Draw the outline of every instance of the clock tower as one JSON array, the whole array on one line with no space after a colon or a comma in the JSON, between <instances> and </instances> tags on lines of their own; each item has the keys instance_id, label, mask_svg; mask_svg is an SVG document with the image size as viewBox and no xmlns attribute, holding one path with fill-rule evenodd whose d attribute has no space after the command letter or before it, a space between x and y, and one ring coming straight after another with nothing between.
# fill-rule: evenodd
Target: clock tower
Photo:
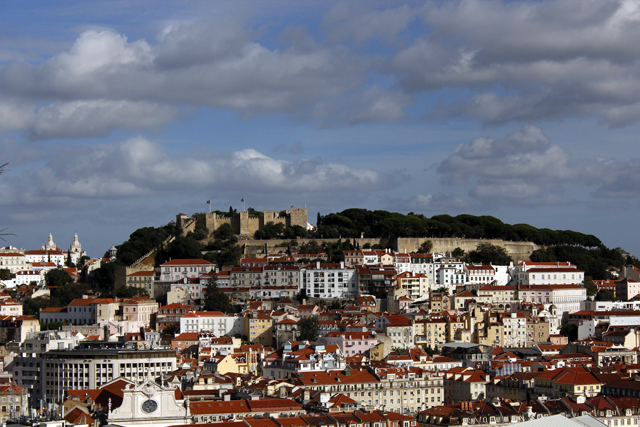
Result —
<instances>
[{"instance_id":1,"label":"clock tower","mask_svg":"<svg viewBox=\"0 0 640 427\"><path fill-rule=\"evenodd\" d=\"M145 381L135 386L129 385L123 390L123 399L121 405L108 413L108 424L125 427L146 426L167 427L173 425L190 423L189 414L184 401L176 399L176 395L182 395L176 388L166 387L157 384L151 377L147 377Z\"/></svg>"}]
</instances>

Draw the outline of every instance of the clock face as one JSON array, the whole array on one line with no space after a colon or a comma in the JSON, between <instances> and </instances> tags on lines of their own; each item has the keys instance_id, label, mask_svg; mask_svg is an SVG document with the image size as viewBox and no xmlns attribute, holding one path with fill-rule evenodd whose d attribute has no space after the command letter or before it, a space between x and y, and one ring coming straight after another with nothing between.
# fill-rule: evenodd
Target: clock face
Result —
<instances>
[{"instance_id":1,"label":"clock face","mask_svg":"<svg viewBox=\"0 0 640 427\"><path fill-rule=\"evenodd\" d=\"M142 404L142 410L147 413L151 413L153 412L157 409L158 405L156 401L150 399L145 401Z\"/></svg>"}]
</instances>

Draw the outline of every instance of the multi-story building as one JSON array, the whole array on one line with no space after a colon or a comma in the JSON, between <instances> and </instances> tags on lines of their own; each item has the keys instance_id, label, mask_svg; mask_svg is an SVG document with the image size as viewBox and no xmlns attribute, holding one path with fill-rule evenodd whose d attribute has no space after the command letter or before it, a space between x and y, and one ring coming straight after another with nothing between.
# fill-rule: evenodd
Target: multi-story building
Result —
<instances>
[{"instance_id":1,"label":"multi-story building","mask_svg":"<svg viewBox=\"0 0 640 427\"><path fill-rule=\"evenodd\" d=\"M396 271L400 274L406 272L411 272L411 258L410 254L404 253L393 253L394 257L394 264Z\"/></svg>"},{"instance_id":2,"label":"multi-story building","mask_svg":"<svg viewBox=\"0 0 640 427\"><path fill-rule=\"evenodd\" d=\"M514 267L511 271L512 280L518 285L542 285L565 284L577 284L584 282L584 271L578 270L577 267L569 262L542 262L524 261Z\"/></svg>"},{"instance_id":3,"label":"multi-story building","mask_svg":"<svg viewBox=\"0 0 640 427\"><path fill-rule=\"evenodd\" d=\"M400 291L405 291L400 293L403 296L414 299L418 299L426 295L429 291L429 280L427 274L410 272L409 270L401 273L396 276L396 294Z\"/></svg>"},{"instance_id":4,"label":"multi-story building","mask_svg":"<svg viewBox=\"0 0 640 427\"><path fill-rule=\"evenodd\" d=\"M384 410L402 413L415 413L428 408L441 405L444 401L443 375L415 367L404 368L399 366L394 368L378 368L372 369L380 379L381 390L378 394L379 408Z\"/></svg>"},{"instance_id":5,"label":"multi-story building","mask_svg":"<svg viewBox=\"0 0 640 427\"><path fill-rule=\"evenodd\" d=\"M59 402L63 397L66 390L75 389L95 389L119 377L138 382L149 376L156 377L176 369L176 361L175 352L169 349L157 350L141 350L135 346L127 347L120 343L102 342L82 342L74 351L53 349L43 353L39 359L32 362L39 363L41 367L38 378L43 391L42 395L33 394L29 397L32 405L42 399L47 403ZM16 369L20 368L19 364L32 363L22 360L16 363Z\"/></svg>"},{"instance_id":6,"label":"multi-story building","mask_svg":"<svg viewBox=\"0 0 640 427\"><path fill-rule=\"evenodd\" d=\"M123 301L121 305L123 320L129 322L135 322L139 323L145 327L149 327L155 319L155 315L158 311L159 303L156 301L147 297L134 297Z\"/></svg>"},{"instance_id":7,"label":"multi-story building","mask_svg":"<svg viewBox=\"0 0 640 427\"><path fill-rule=\"evenodd\" d=\"M303 372L298 373L291 381L292 384L306 390L332 392L339 392L356 401L364 408L369 409L373 409L381 406L380 400L382 396L379 377L367 369L351 369L347 368L342 371L325 371Z\"/></svg>"},{"instance_id":8,"label":"multi-story building","mask_svg":"<svg viewBox=\"0 0 640 427\"><path fill-rule=\"evenodd\" d=\"M486 387L490 382L489 376L486 372L479 370L475 370L471 368L454 368L444 372L444 399L446 403L452 403L462 401L483 400L486 396Z\"/></svg>"},{"instance_id":9,"label":"multi-story building","mask_svg":"<svg viewBox=\"0 0 640 427\"><path fill-rule=\"evenodd\" d=\"M486 285L477 289L477 298L478 302L485 302L490 304L499 309L503 309L506 311L511 311L516 308L518 301L519 303L518 294L518 290L516 286L496 286Z\"/></svg>"},{"instance_id":10,"label":"multi-story building","mask_svg":"<svg viewBox=\"0 0 640 427\"><path fill-rule=\"evenodd\" d=\"M148 291L149 295L153 296L153 280L155 275L155 271L138 271L126 275L126 286L131 287L137 288L144 289Z\"/></svg>"},{"instance_id":11,"label":"multi-story building","mask_svg":"<svg viewBox=\"0 0 640 427\"><path fill-rule=\"evenodd\" d=\"M160 265L160 281L165 282L176 282L181 281L186 278L198 278L203 275L212 271L215 271L215 264L202 259L176 259L167 262Z\"/></svg>"},{"instance_id":12,"label":"multi-story building","mask_svg":"<svg viewBox=\"0 0 640 427\"><path fill-rule=\"evenodd\" d=\"M31 400L31 407L42 407L42 400L44 390L42 381L42 354L52 349L61 349L70 350L76 347L79 342L79 337L70 331L41 331L28 334L19 347L19 356L14 357L12 375L17 384L27 389Z\"/></svg>"},{"instance_id":13,"label":"multi-story building","mask_svg":"<svg viewBox=\"0 0 640 427\"><path fill-rule=\"evenodd\" d=\"M9 269L10 273L14 274L21 270L27 270L28 266L27 261L25 255L20 253L14 252L4 252L0 254L0 269Z\"/></svg>"},{"instance_id":14,"label":"multi-story building","mask_svg":"<svg viewBox=\"0 0 640 427\"><path fill-rule=\"evenodd\" d=\"M162 331L169 326L173 326L179 330L181 317L191 311L192 307L188 305L179 303L174 303L159 307L156 317L156 327L158 331Z\"/></svg>"},{"instance_id":15,"label":"multi-story building","mask_svg":"<svg viewBox=\"0 0 640 427\"><path fill-rule=\"evenodd\" d=\"M447 342L447 321L441 318L427 318L414 321L414 328L416 344L427 346L434 348L439 344Z\"/></svg>"},{"instance_id":16,"label":"multi-story building","mask_svg":"<svg viewBox=\"0 0 640 427\"><path fill-rule=\"evenodd\" d=\"M640 295L640 282L627 279L623 279L615 282L615 294L617 298L623 301L627 301L633 299L635 296Z\"/></svg>"},{"instance_id":17,"label":"multi-story building","mask_svg":"<svg viewBox=\"0 0 640 427\"><path fill-rule=\"evenodd\" d=\"M300 372L319 372L339 371L346 368L346 361L345 356L341 349L336 345L326 345L321 342L310 343L304 342L287 342L276 352L265 356L262 361L262 370L265 376L275 379L280 379L293 377Z\"/></svg>"},{"instance_id":18,"label":"multi-story building","mask_svg":"<svg viewBox=\"0 0 640 427\"><path fill-rule=\"evenodd\" d=\"M493 283L495 279L496 272L493 266L484 264L470 264L464 266L464 270L463 270L466 275L466 283L470 285L478 284L481 285L487 285Z\"/></svg>"},{"instance_id":19,"label":"multi-story building","mask_svg":"<svg viewBox=\"0 0 640 427\"><path fill-rule=\"evenodd\" d=\"M527 320L525 314L520 312L518 313L501 313L501 319L504 326L504 332L502 344L506 347L525 347L527 340Z\"/></svg>"},{"instance_id":20,"label":"multi-story building","mask_svg":"<svg viewBox=\"0 0 640 427\"><path fill-rule=\"evenodd\" d=\"M0 419L4 420L11 419L16 419L25 416L25 417L29 415L28 393L26 388L12 384L0 385Z\"/></svg>"},{"instance_id":21,"label":"multi-story building","mask_svg":"<svg viewBox=\"0 0 640 427\"><path fill-rule=\"evenodd\" d=\"M414 327L412 321L403 315L393 314L385 314L376 320L376 326L384 331L387 337L391 338L392 342L392 348L408 349L415 347L415 338Z\"/></svg>"},{"instance_id":22,"label":"multi-story building","mask_svg":"<svg viewBox=\"0 0 640 427\"><path fill-rule=\"evenodd\" d=\"M0 316L13 316L17 317L22 316L23 312L23 305L11 299L6 299L0 302Z\"/></svg>"},{"instance_id":23,"label":"multi-story building","mask_svg":"<svg viewBox=\"0 0 640 427\"><path fill-rule=\"evenodd\" d=\"M533 378L535 394L552 397L578 396L589 397L594 397L600 394L602 383L594 374L583 368L565 368L547 371Z\"/></svg>"},{"instance_id":24,"label":"multi-story building","mask_svg":"<svg viewBox=\"0 0 640 427\"><path fill-rule=\"evenodd\" d=\"M244 316L244 334L250 343L255 344L260 344L266 347L273 345L273 340L274 320L269 315L255 311L250 312L246 312Z\"/></svg>"},{"instance_id":25,"label":"multi-story building","mask_svg":"<svg viewBox=\"0 0 640 427\"><path fill-rule=\"evenodd\" d=\"M367 354L370 349L378 343L378 341L374 333L367 332L330 332L319 338L319 340L327 345L335 345L339 347L343 354L347 356L352 356L358 354Z\"/></svg>"},{"instance_id":26,"label":"multi-story building","mask_svg":"<svg viewBox=\"0 0 640 427\"><path fill-rule=\"evenodd\" d=\"M579 285L571 284L553 284L549 285L521 285L518 289L518 297L520 301L531 303L535 303L547 305L554 305L560 313L570 313L580 310L580 302L585 300L587 295L586 288Z\"/></svg>"},{"instance_id":27,"label":"multi-story building","mask_svg":"<svg viewBox=\"0 0 640 427\"><path fill-rule=\"evenodd\" d=\"M300 289L305 290L308 297L321 298L347 298L356 296L358 293L358 285L356 272L355 268L345 266L344 262L339 263L323 263L319 262L305 266L301 270Z\"/></svg>"},{"instance_id":28,"label":"multi-story building","mask_svg":"<svg viewBox=\"0 0 640 427\"><path fill-rule=\"evenodd\" d=\"M214 333L217 337L221 337L225 335L230 336L241 335L245 333L244 328L244 317L239 315L227 315L221 312L215 311L191 311L181 316L179 320L181 333L190 332L209 332Z\"/></svg>"},{"instance_id":29,"label":"multi-story building","mask_svg":"<svg viewBox=\"0 0 640 427\"><path fill-rule=\"evenodd\" d=\"M436 279L439 288L443 286L448 289L450 293L454 293L456 286L460 285L464 285L466 281L466 276L464 272L454 267L442 266L437 270Z\"/></svg>"},{"instance_id":30,"label":"multi-story building","mask_svg":"<svg viewBox=\"0 0 640 427\"><path fill-rule=\"evenodd\" d=\"M16 272L13 281L15 286L28 285L33 283L37 286L44 283L44 273L42 270L38 271L34 270L22 270Z\"/></svg>"}]
</instances>

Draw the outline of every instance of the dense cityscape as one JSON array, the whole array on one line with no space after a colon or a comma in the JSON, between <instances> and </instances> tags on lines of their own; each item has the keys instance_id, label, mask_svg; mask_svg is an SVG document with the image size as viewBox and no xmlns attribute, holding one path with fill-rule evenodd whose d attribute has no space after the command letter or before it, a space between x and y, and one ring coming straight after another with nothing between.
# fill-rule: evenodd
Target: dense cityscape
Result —
<instances>
[{"instance_id":1,"label":"dense cityscape","mask_svg":"<svg viewBox=\"0 0 640 427\"><path fill-rule=\"evenodd\" d=\"M0 0L0 427L640 427L640 149L640 0Z\"/></svg>"},{"instance_id":2,"label":"dense cityscape","mask_svg":"<svg viewBox=\"0 0 640 427\"><path fill-rule=\"evenodd\" d=\"M358 425L398 427L452 425L505 425L559 415L585 425L592 416L611 427L637 424L639 413L640 270L634 257L623 253L632 264L608 269L609 279L594 280L570 260L538 261L545 250L530 242L462 239L386 239L356 238L316 239L317 227L307 222L307 209L292 208L286 211L251 211L177 216L167 227L138 229L125 244L109 248L101 258L88 257L76 233L67 249L60 249L51 236L40 249L1 248L0 257L2 280L0 333L3 345L0 416L8 423L29 422L49 426L65 425L172 426L195 424L230 426L327 426ZM117 259L137 243L137 237L169 228L174 232L131 264ZM228 264L207 261L225 252L238 256ZM445 242L478 246L468 253L460 247L442 251ZM273 239L259 239L275 230ZM225 250L206 250L222 244ZM486 262L470 261L480 255Z\"/></svg>"}]
</instances>

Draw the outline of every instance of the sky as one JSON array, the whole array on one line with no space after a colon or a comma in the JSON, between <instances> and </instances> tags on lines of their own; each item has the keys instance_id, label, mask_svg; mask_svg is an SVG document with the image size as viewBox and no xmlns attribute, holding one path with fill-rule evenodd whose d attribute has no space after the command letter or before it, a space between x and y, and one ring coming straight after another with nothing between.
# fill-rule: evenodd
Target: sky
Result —
<instances>
[{"instance_id":1,"label":"sky","mask_svg":"<svg viewBox=\"0 0 640 427\"><path fill-rule=\"evenodd\" d=\"M0 1L0 164L8 163L0 177L0 230L9 233L0 244L35 250L45 243L50 232L59 248L68 248L75 232L91 257L98 257L141 227L165 225L181 213L208 212L209 206L221 210L249 208L279 210L307 206L311 224L317 216L355 207L407 213L492 215L509 224L527 223L540 228L569 229L598 236L608 247L621 247L640 257L638 214L640 206L640 3L635 0L462 1L165 1L159 0L27 1Z\"/></svg>"}]
</instances>

